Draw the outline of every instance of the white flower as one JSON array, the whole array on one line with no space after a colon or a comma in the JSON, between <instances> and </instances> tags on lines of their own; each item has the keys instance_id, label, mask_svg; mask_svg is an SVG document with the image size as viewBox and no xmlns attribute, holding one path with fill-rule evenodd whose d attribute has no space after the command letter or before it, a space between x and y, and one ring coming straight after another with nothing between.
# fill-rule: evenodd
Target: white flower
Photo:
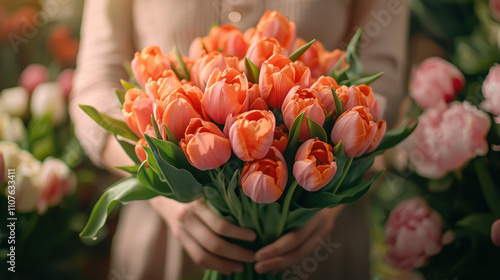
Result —
<instances>
[{"instance_id":1,"label":"white flower","mask_svg":"<svg viewBox=\"0 0 500 280\"><path fill-rule=\"evenodd\" d=\"M43 163L41 170L40 175L37 179L41 186L41 191L37 206L39 213L44 213L48 207L56 206L60 203L61 199L70 194L75 190L76 182L76 177L64 162L56 158L48 157Z\"/></svg>"},{"instance_id":2,"label":"white flower","mask_svg":"<svg viewBox=\"0 0 500 280\"><path fill-rule=\"evenodd\" d=\"M61 87L56 83L53 82L41 84L35 89L32 95L31 104L31 112L34 117L42 117L47 114L50 114L53 122L55 125L59 125L65 120L66 116L66 104L64 96Z\"/></svg>"},{"instance_id":3,"label":"white flower","mask_svg":"<svg viewBox=\"0 0 500 280\"><path fill-rule=\"evenodd\" d=\"M7 114L11 116L20 117L26 115L28 108L29 100L30 96L28 91L22 87L15 87L11 88L5 89L0 93L0 104L1 112Z\"/></svg>"},{"instance_id":4,"label":"white flower","mask_svg":"<svg viewBox=\"0 0 500 280\"><path fill-rule=\"evenodd\" d=\"M7 115L0 115L0 140L6 141L19 142L26 137L26 130L23 122L20 118L16 117L11 117Z\"/></svg>"}]
</instances>

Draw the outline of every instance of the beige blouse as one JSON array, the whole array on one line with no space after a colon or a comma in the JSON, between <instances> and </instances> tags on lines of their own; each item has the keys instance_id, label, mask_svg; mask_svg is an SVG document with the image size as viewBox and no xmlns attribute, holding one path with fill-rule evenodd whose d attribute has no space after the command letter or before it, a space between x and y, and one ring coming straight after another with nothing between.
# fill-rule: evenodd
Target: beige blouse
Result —
<instances>
[{"instance_id":1,"label":"beige blouse","mask_svg":"<svg viewBox=\"0 0 500 280\"><path fill-rule=\"evenodd\" d=\"M364 70L376 72L384 71L385 75L373 85L375 92L385 97L387 102L385 116L390 125L394 123L399 109L399 104L406 92L405 83L408 25L408 1L392 0L190 0L86 0L81 33L81 41L78 63L70 105L70 113L75 126L75 131L88 155L98 165L102 164L101 155L109 136L79 108L77 104L89 104L110 115L121 118L118 101L111 89L120 87L119 80L128 78L122 65L132 59L134 53L149 45L159 45L164 52L169 52L175 44L186 55L192 38L207 35L210 25L230 23L229 14L233 12L241 13L241 20L234 24L243 30L255 25L266 10L277 10L296 22L297 36L309 40L316 38L329 50L339 47L345 49L350 38L358 27L364 28L365 33L361 51ZM163 222L146 202L136 202L128 206L122 214L113 250L113 261L110 273L110 279L162 279L187 279L184 271L193 271L180 245L168 235ZM329 260L321 264L311 279L333 279L332 272L340 279L368 279L368 230L362 222L353 225L352 221L363 221L365 216L358 205L346 210L344 216L354 215L356 219L348 218L339 219L332 235L341 246Z\"/></svg>"}]
</instances>

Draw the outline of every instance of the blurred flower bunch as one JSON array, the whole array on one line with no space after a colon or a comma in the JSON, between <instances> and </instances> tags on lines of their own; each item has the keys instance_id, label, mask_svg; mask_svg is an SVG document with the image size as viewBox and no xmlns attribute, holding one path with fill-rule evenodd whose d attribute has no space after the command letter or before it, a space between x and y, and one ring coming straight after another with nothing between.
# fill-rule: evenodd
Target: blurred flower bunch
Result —
<instances>
[{"instance_id":1,"label":"blurred flower bunch","mask_svg":"<svg viewBox=\"0 0 500 280\"><path fill-rule=\"evenodd\" d=\"M385 256L383 261L391 267L376 261L375 267L380 275L394 277L400 273L390 268L396 268L406 274L411 270L418 269L420 277L427 279L498 279L500 275L497 264L500 259L500 67L500 45L497 38L500 33L498 18L498 1L421 1L413 1L414 29L437 43L452 62L436 57L427 58L413 71L410 88L411 103L407 113L408 118L419 117L419 123L413 134L401 144L387 154L386 161L391 168L388 178L374 195L373 217L379 242L384 239L385 245L374 245L376 254ZM439 23L432 28L428 22Z\"/></svg>"}]
</instances>

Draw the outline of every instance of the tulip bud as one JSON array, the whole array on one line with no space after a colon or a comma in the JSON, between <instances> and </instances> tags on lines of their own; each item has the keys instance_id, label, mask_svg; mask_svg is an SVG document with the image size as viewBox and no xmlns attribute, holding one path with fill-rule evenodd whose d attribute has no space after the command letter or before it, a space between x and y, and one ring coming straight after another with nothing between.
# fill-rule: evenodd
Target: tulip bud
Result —
<instances>
[{"instance_id":1,"label":"tulip bud","mask_svg":"<svg viewBox=\"0 0 500 280\"><path fill-rule=\"evenodd\" d=\"M223 71L227 68L233 68L237 69L239 63L238 58L234 57L226 57L222 54L218 52L212 52L205 55L201 58L196 61L193 66L190 73L190 77L192 82L201 89L204 90L209 78L213 72L216 68Z\"/></svg>"},{"instance_id":2,"label":"tulip bud","mask_svg":"<svg viewBox=\"0 0 500 280\"><path fill-rule=\"evenodd\" d=\"M495 243L495 246L500 247L500 220L496 220L492 225L491 232L491 238L494 245Z\"/></svg>"},{"instance_id":3,"label":"tulip bud","mask_svg":"<svg viewBox=\"0 0 500 280\"><path fill-rule=\"evenodd\" d=\"M337 165L334 159L333 150L332 146L315 138L316 139L309 139L300 146L295 157L295 162L293 166L293 174L298 184L308 191L318 191L329 183L333 178L337 170Z\"/></svg>"},{"instance_id":4,"label":"tulip bud","mask_svg":"<svg viewBox=\"0 0 500 280\"><path fill-rule=\"evenodd\" d=\"M262 37L264 38L260 38L251 44L247 51L246 56L256 67L260 69L263 63L264 62L269 59L272 55L277 54L286 55L286 51L279 43L276 39L267 37Z\"/></svg>"},{"instance_id":5,"label":"tulip bud","mask_svg":"<svg viewBox=\"0 0 500 280\"><path fill-rule=\"evenodd\" d=\"M198 118L199 119L191 119L191 120L186 130L185 137L180 142L179 146L181 147L190 163L195 167L201 170L209 170L219 167L228 161L231 156L231 147L229 141L215 124Z\"/></svg>"},{"instance_id":6,"label":"tulip bud","mask_svg":"<svg viewBox=\"0 0 500 280\"><path fill-rule=\"evenodd\" d=\"M327 76L321 76L310 88L316 90L316 91L321 102L321 104L324 109L325 115L327 115L331 112L335 113L335 105L332 90L334 91L340 87L335 80L331 77Z\"/></svg>"},{"instance_id":7,"label":"tulip bud","mask_svg":"<svg viewBox=\"0 0 500 280\"><path fill-rule=\"evenodd\" d=\"M56 125L63 123L67 117L67 113L66 110L67 106L64 95L61 89L57 83L50 82L52 83L45 83L38 86L33 92L31 99L31 114L35 117L42 117L47 114L51 115L52 122Z\"/></svg>"},{"instance_id":8,"label":"tulip bud","mask_svg":"<svg viewBox=\"0 0 500 280\"><path fill-rule=\"evenodd\" d=\"M267 11L261 18L259 22L254 30L250 40L251 43L255 42L257 39L265 37L274 38L287 50L289 51L292 49L295 42L296 34L296 27L294 22L288 20L288 18L276 11ZM244 37L249 37L246 33Z\"/></svg>"},{"instance_id":9,"label":"tulip bud","mask_svg":"<svg viewBox=\"0 0 500 280\"><path fill-rule=\"evenodd\" d=\"M10 117L7 115L0 115L0 140L7 141L16 142L20 142L26 138L26 129L22 120L22 119L15 117Z\"/></svg>"},{"instance_id":10,"label":"tulip bud","mask_svg":"<svg viewBox=\"0 0 500 280\"><path fill-rule=\"evenodd\" d=\"M26 89L22 87L15 87L11 88L5 89L0 93L0 108L2 112L11 116L16 117L24 117L28 110L30 95Z\"/></svg>"},{"instance_id":11,"label":"tulip bud","mask_svg":"<svg viewBox=\"0 0 500 280\"><path fill-rule=\"evenodd\" d=\"M276 123L273 113L269 111L252 110L241 114L235 117L228 117L225 129L228 133L232 149L237 156L244 161L249 161L262 158L267 154L273 142Z\"/></svg>"},{"instance_id":12,"label":"tulip bud","mask_svg":"<svg viewBox=\"0 0 500 280\"><path fill-rule=\"evenodd\" d=\"M242 170L240 181L243 191L250 198L257 203L272 203L279 199L283 192L286 186L288 175L286 163L281 153L276 148L271 147L266 155L262 159L250 161L246 163Z\"/></svg>"},{"instance_id":13,"label":"tulip bud","mask_svg":"<svg viewBox=\"0 0 500 280\"><path fill-rule=\"evenodd\" d=\"M49 80L49 74L47 69L45 66L38 64L32 64L25 68L25 70L21 74L19 81L19 85L24 88L30 93L39 85L45 83Z\"/></svg>"},{"instance_id":14,"label":"tulip bud","mask_svg":"<svg viewBox=\"0 0 500 280\"><path fill-rule=\"evenodd\" d=\"M372 119L372 117L368 108L361 106L356 106L345 112L338 118L332 130L331 135L332 140L335 145L342 141L344 152L349 157L359 157L365 153L375 138L377 131L377 124Z\"/></svg>"},{"instance_id":15,"label":"tulip bud","mask_svg":"<svg viewBox=\"0 0 500 280\"><path fill-rule=\"evenodd\" d=\"M76 185L76 176L68 167L65 163L58 159L49 157L42 163L41 172L38 179L41 184L41 192L37 204L38 213L44 213L48 207L53 207L58 205L63 198L74 192Z\"/></svg>"},{"instance_id":16,"label":"tulip bud","mask_svg":"<svg viewBox=\"0 0 500 280\"><path fill-rule=\"evenodd\" d=\"M139 137L143 137L143 135L146 130L147 126L151 124L151 117L153 114L153 101L148 98L147 94L143 91L137 88L133 88L128 90L125 95L125 99L122 110L122 114L126 123L131 130Z\"/></svg>"},{"instance_id":17,"label":"tulip bud","mask_svg":"<svg viewBox=\"0 0 500 280\"><path fill-rule=\"evenodd\" d=\"M305 112L304 119L300 127L301 129L299 140L304 141L310 138L309 128L307 122L307 118L309 118L317 123L321 126L324 124L325 120L324 110L320 104L320 101L316 91L308 88L304 89L299 86L295 86L290 90L283 103L282 111L284 122L288 129L290 129L296 117Z\"/></svg>"}]
</instances>

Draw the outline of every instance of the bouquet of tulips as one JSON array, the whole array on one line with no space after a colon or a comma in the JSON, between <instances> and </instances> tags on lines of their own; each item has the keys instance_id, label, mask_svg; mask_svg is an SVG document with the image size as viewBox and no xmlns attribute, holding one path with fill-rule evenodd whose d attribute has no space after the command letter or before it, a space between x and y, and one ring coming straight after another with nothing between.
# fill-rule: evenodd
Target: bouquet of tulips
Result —
<instances>
[{"instance_id":1,"label":"bouquet of tulips","mask_svg":"<svg viewBox=\"0 0 500 280\"><path fill-rule=\"evenodd\" d=\"M360 29L354 36L346 51L326 51L320 42L296 39L295 24L274 10L265 13L256 27L243 32L232 26L214 26L207 37L194 39L187 58L176 49L164 55L158 47L150 46L137 53L131 64L132 79L128 82L122 81L125 91L115 90L121 103L124 121L114 119L89 106L81 105L82 109L105 129L116 136L123 148L137 164L120 168L134 175L108 188L95 206L81 236L92 239L104 224L107 216L117 203L163 196L186 202L202 199L215 211L228 220L240 226L253 229L257 234L256 242L244 245L254 250L265 246L291 230L304 226L307 220L321 209L355 201L368 191L371 185L382 175L382 171L363 181L364 176L374 161L374 156L402 141L411 133L415 126L404 125L395 130L386 132L386 122L379 119L380 110L369 84L382 74L366 75L361 72L358 46L361 35ZM206 279L279 279L272 275L258 276L249 263L244 272L225 277L214 271L207 271Z\"/></svg>"}]
</instances>

